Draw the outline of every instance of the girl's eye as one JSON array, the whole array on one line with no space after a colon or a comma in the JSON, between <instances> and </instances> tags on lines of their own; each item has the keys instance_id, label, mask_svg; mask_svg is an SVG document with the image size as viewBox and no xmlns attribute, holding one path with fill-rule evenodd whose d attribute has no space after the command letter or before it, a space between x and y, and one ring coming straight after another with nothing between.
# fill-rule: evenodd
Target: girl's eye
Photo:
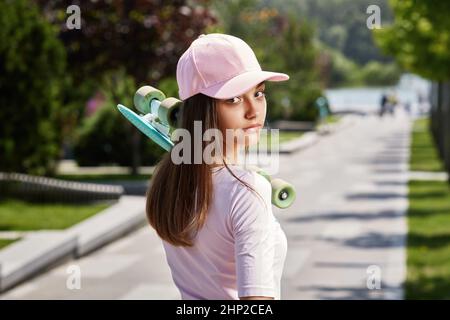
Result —
<instances>
[{"instance_id":1,"label":"girl's eye","mask_svg":"<svg viewBox=\"0 0 450 320\"><path fill-rule=\"evenodd\" d=\"M234 97L234 98L226 100L228 102L226 103L234 104L238 104L236 103L240 102L241 99L238 97Z\"/></svg>"},{"instance_id":2,"label":"girl's eye","mask_svg":"<svg viewBox=\"0 0 450 320\"><path fill-rule=\"evenodd\" d=\"M261 97L265 96L265 92L263 91L257 91L256 93L257 97ZM260 94L259 96L257 95Z\"/></svg>"},{"instance_id":3,"label":"girl's eye","mask_svg":"<svg viewBox=\"0 0 450 320\"><path fill-rule=\"evenodd\" d=\"M231 104L237 104L241 102L242 98L238 96L239 97L235 97L226 100L226 103ZM261 98L265 96L265 92L263 91L257 91L255 94L255 95L257 98Z\"/></svg>"}]
</instances>

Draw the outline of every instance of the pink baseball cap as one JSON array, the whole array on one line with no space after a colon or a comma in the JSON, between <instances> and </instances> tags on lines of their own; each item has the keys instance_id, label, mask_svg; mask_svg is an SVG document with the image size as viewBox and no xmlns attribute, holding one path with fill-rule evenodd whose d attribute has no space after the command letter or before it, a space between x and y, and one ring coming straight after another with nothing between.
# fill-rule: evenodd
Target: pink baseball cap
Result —
<instances>
[{"instance_id":1,"label":"pink baseball cap","mask_svg":"<svg viewBox=\"0 0 450 320\"><path fill-rule=\"evenodd\" d=\"M241 39L231 35L216 33L207 34L203 34L193 41L190 46L183 54L178 61L176 74L180 99L184 100L199 93L218 99L228 99L243 94L263 81L284 81L290 79L287 74L268 71L262 71L261 67L253 51L248 44Z\"/></svg>"}]
</instances>

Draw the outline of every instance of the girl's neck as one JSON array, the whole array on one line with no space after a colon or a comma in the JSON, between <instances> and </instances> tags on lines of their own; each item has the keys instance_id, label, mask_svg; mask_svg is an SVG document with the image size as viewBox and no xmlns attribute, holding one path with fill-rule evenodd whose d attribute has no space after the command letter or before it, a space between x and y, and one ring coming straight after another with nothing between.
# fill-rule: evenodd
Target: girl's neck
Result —
<instances>
[{"instance_id":1,"label":"girl's neck","mask_svg":"<svg viewBox=\"0 0 450 320\"><path fill-rule=\"evenodd\" d=\"M234 150L227 150L223 156L224 157L218 157L214 162L213 167L222 166L224 166L224 162L228 165L239 165L239 160L237 147L236 147L232 149ZM222 150L226 150L225 148Z\"/></svg>"}]
</instances>

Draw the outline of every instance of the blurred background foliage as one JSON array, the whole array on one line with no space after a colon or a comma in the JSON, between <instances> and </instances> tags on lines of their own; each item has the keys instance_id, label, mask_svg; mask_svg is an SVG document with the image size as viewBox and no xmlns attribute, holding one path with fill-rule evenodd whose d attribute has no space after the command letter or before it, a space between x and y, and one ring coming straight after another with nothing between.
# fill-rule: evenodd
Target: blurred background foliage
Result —
<instances>
[{"instance_id":1,"label":"blurred background foliage","mask_svg":"<svg viewBox=\"0 0 450 320\"><path fill-rule=\"evenodd\" d=\"M1 12L0 48L1 62L0 88L2 103L0 114L2 122L0 146L0 170L5 171L17 171L50 175L54 174L56 161L62 158L73 158L81 165L117 164L130 166L132 173L136 173L139 165L153 165L161 155L161 150L121 118L115 108L118 102L132 107L132 97L138 87L147 84L160 88L169 96L179 97L175 75L177 60L193 40L203 33L222 32L241 37L253 48L263 68L288 73L291 80L279 84L272 82L268 87L268 122L284 119L316 122L318 115L315 104L325 88L345 86L372 86L394 84L402 70L392 59L383 55L375 45L371 31L366 26L367 6L373 4L381 6L383 24L391 22L393 17L385 0L231 0L227 1L211 0L146 1L142 0L85 0L0 0ZM65 23L70 14L65 12L69 5L78 5L81 9L81 29L69 30Z\"/></svg>"},{"instance_id":2,"label":"blurred background foliage","mask_svg":"<svg viewBox=\"0 0 450 320\"><path fill-rule=\"evenodd\" d=\"M261 7L262 3L254 0L242 0L226 2L214 2L215 11L219 13L220 25L214 31L219 31L237 36L245 40L254 50L264 70L270 70L288 73L290 80L281 84L271 83L266 96L269 107L267 117L268 121L285 118L283 119L314 121L317 117L314 101L321 95L321 89L316 58L318 52L313 42L314 30L306 20L298 20L292 12L285 15L280 14L278 8Z\"/></svg>"},{"instance_id":3,"label":"blurred background foliage","mask_svg":"<svg viewBox=\"0 0 450 320\"><path fill-rule=\"evenodd\" d=\"M27 172L37 174L45 174L53 170L60 155L60 147L62 138L61 121L64 116L62 97L65 83L66 55L63 44L57 37L57 33L54 27L42 17L37 7L27 0L7 1L2 0L0 4L0 132L0 165L1 171L10 171Z\"/></svg>"},{"instance_id":4,"label":"blurred background foliage","mask_svg":"<svg viewBox=\"0 0 450 320\"><path fill-rule=\"evenodd\" d=\"M150 165L155 163L161 153L157 146L143 136L136 130L130 130L129 124L120 118L115 107L118 103L130 102L127 106L132 107L131 99L138 87L149 83L157 86L161 79L175 74L176 66L179 57L189 45L209 25L215 23L215 18L207 8L210 2L201 0L191 3L187 1L128 1L122 0L110 1L34 0L40 7L44 16L54 25L59 26L59 36L67 51L68 72L71 76L72 84L67 93L67 101L75 102L73 110L76 114L75 125L68 128L71 133L67 139L66 145L75 147L73 155L80 165L90 165L103 163L130 165L134 175L142 163ZM105 108L99 108L100 114L92 120L82 121L85 116L85 103L98 89L104 93L105 101L99 101L96 105L106 105ZM66 7L76 4L81 8L81 28L77 30L69 30L66 26ZM115 92L117 87L105 84L105 79L112 76L118 69L123 69L122 74L124 78L113 82L122 84L120 93ZM128 135L118 139L119 132ZM74 87L83 89L73 91ZM81 125L81 130L75 129ZM113 127L107 125L115 123Z\"/></svg>"},{"instance_id":5,"label":"blurred background foliage","mask_svg":"<svg viewBox=\"0 0 450 320\"><path fill-rule=\"evenodd\" d=\"M404 68L410 71L432 80L450 80L450 21L449 17L450 7L450 1L425 1L403 0L391 0L390 4L396 16L395 22L385 28L375 31L376 41L386 54L394 55L397 62Z\"/></svg>"},{"instance_id":6,"label":"blurred background foliage","mask_svg":"<svg viewBox=\"0 0 450 320\"><path fill-rule=\"evenodd\" d=\"M136 158L130 157L130 150L137 150L137 161L136 166L140 163L154 163L158 161L164 152L157 144L148 139L137 139L141 135L130 122L124 121L123 117L116 109L117 101L128 106L132 106L133 94L136 89L136 83L132 76L127 75L125 69L120 69L105 74L101 82L101 88L98 93L98 96L102 97L102 101L92 115L85 117L82 121L75 134L75 140L74 155L77 161L80 166L90 166L111 164L112 158L115 164L122 166L133 166L132 161Z\"/></svg>"}]
</instances>

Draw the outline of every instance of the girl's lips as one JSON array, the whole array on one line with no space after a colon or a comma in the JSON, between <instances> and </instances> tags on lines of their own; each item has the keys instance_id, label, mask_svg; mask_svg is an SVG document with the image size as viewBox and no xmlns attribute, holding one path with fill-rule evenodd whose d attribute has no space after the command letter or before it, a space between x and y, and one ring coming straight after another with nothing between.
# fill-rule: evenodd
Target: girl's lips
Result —
<instances>
[{"instance_id":1,"label":"girl's lips","mask_svg":"<svg viewBox=\"0 0 450 320\"><path fill-rule=\"evenodd\" d=\"M249 127L243 129L245 130L253 129L257 129L261 128L261 125L260 124L255 124Z\"/></svg>"},{"instance_id":2,"label":"girl's lips","mask_svg":"<svg viewBox=\"0 0 450 320\"><path fill-rule=\"evenodd\" d=\"M242 129L246 132L255 132L259 130L262 126L260 125L256 125L252 126Z\"/></svg>"}]
</instances>

